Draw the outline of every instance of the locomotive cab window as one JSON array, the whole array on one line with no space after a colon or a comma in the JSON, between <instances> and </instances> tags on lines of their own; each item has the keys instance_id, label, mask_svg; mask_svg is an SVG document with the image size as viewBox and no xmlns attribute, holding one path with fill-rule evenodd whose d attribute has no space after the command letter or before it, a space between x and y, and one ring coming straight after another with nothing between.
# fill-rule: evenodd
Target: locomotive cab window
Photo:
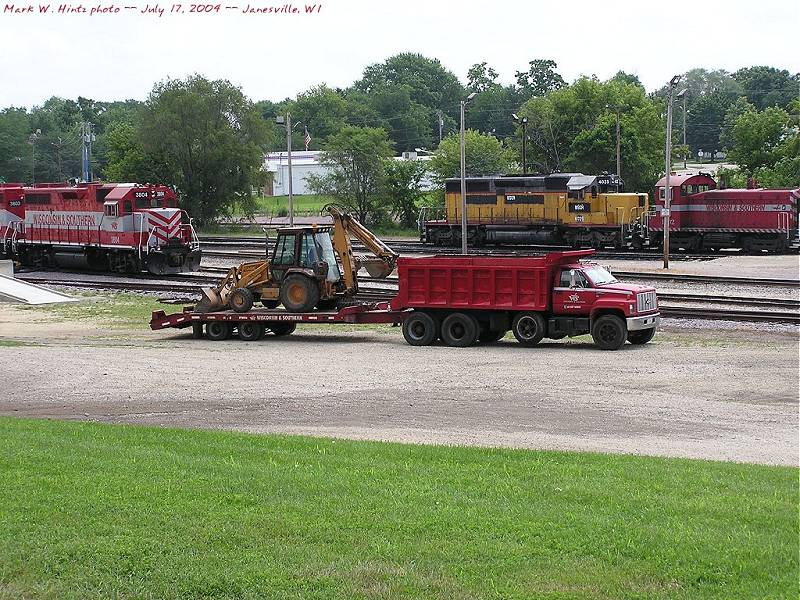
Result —
<instances>
[{"instance_id":1,"label":"locomotive cab window","mask_svg":"<svg viewBox=\"0 0 800 600\"><path fill-rule=\"evenodd\" d=\"M114 218L118 217L118 204L115 200L115 202L104 202L104 214L105 216Z\"/></svg>"}]
</instances>

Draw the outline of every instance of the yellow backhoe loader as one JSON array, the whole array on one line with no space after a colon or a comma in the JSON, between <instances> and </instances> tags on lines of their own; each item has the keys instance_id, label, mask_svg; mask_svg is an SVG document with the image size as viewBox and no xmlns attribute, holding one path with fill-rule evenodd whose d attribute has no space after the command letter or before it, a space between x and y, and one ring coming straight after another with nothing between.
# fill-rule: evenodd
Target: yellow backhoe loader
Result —
<instances>
[{"instance_id":1,"label":"yellow backhoe loader","mask_svg":"<svg viewBox=\"0 0 800 600\"><path fill-rule=\"evenodd\" d=\"M237 267L233 267L216 287L203 289L204 297L195 308L198 312L211 312L229 309L239 312L246 312L258 301L268 308L274 308L281 304L290 312L308 312L315 309L326 310L334 308L341 300L353 297L358 291L358 270L363 267L373 278L386 278L394 269L398 255L360 223L356 218L333 205L324 207L333 219L333 225L314 225L279 229L271 259L243 263ZM353 253L351 238L355 238L364 244L373 256L358 256Z\"/></svg>"}]
</instances>

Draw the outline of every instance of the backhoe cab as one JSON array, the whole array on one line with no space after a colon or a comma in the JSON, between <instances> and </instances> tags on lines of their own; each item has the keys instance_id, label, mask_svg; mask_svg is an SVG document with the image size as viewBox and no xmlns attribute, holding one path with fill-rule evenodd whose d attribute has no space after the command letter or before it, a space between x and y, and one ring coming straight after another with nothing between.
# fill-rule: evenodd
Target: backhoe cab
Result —
<instances>
[{"instance_id":1,"label":"backhoe cab","mask_svg":"<svg viewBox=\"0 0 800 600\"><path fill-rule=\"evenodd\" d=\"M259 300L266 308L274 308L281 304L290 312L308 312L318 308L324 310L334 308L339 300L354 296L358 291L357 271L363 266L373 278L384 278L393 272L398 255L350 215L331 205L325 207L333 218L333 225L316 225L279 229L271 259L245 263L231 269L217 287L203 290L204 297L195 308L199 312L211 312L230 308L238 312L246 312ZM351 236L359 240L373 253L373 257L357 256L352 252Z\"/></svg>"}]
</instances>

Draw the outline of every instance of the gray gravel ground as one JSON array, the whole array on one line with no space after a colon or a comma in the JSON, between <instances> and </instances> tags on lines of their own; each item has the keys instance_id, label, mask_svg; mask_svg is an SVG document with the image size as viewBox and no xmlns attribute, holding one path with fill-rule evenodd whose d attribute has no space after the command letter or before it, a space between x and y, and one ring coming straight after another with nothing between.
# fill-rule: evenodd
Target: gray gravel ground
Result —
<instances>
[{"instance_id":1,"label":"gray gravel ground","mask_svg":"<svg viewBox=\"0 0 800 600\"><path fill-rule=\"evenodd\" d=\"M397 328L327 330L301 327L293 337L251 343L193 340L183 331L110 332L77 323L32 324L28 312L0 310L0 337L38 345L0 347L0 369L3 374L0 414L94 420L106 422L306 434L410 442L583 450L791 465L798 465L798 329L793 326L773 327L670 321L650 345L602 353L584 341L546 343L535 349L522 348L509 337L496 344L465 349L443 347L414 348L405 344Z\"/></svg>"}]
</instances>

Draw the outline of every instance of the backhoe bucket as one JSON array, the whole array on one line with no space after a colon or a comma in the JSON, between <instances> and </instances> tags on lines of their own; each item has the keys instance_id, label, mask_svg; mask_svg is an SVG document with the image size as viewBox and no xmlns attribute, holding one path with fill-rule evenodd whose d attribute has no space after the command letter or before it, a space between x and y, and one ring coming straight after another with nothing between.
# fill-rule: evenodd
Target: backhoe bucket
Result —
<instances>
[{"instance_id":1,"label":"backhoe bucket","mask_svg":"<svg viewBox=\"0 0 800 600\"><path fill-rule=\"evenodd\" d=\"M387 277L393 270L392 266L382 261L378 262L367 262L364 266L370 276L377 279L382 279Z\"/></svg>"},{"instance_id":2,"label":"backhoe bucket","mask_svg":"<svg viewBox=\"0 0 800 600\"><path fill-rule=\"evenodd\" d=\"M195 306L195 311L200 313L213 312L223 309L225 306L217 289L213 288L203 288L202 291L203 297Z\"/></svg>"}]
</instances>

